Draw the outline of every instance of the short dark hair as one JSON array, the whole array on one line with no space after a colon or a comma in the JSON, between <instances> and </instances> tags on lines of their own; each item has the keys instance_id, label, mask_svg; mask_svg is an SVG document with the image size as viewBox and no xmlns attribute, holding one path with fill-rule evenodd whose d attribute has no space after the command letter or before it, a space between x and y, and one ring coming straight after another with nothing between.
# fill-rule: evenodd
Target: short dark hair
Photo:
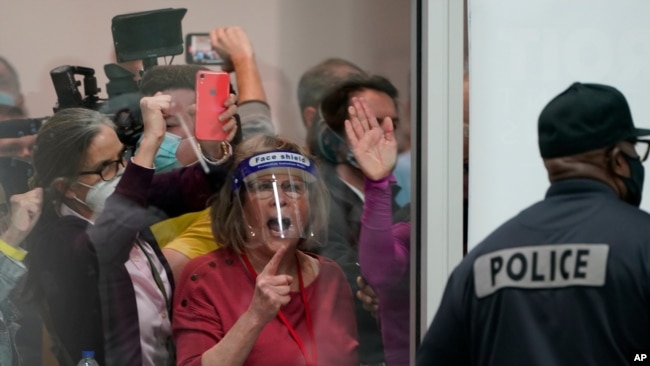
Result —
<instances>
[{"instance_id":1,"label":"short dark hair","mask_svg":"<svg viewBox=\"0 0 650 366\"><path fill-rule=\"evenodd\" d=\"M158 65L151 68L145 72L140 82L140 91L145 96L151 96L158 92L174 89L189 89L194 90L196 85L196 74L200 71L210 71L207 67L196 65Z\"/></svg>"},{"instance_id":2,"label":"short dark hair","mask_svg":"<svg viewBox=\"0 0 650 366\"><path fill-rule=\"evenodd\" d=\"M345 138L344 124L348 116L348 108L352 94L365 90L374 90L388 95L393 101L396 110L398 110L398 90L387 78L377 75L365 75L347 81L329 91L320 104L318 119L312 124L307 133L307 147L323 164L338 162L340 153L347 150L347 146L344 142Z\"/></svg>"},{"instance_id":3,"label":"short dark hair","mask_svg":"<svg viewBox=\"0 0 650 366\"><path fill-rule=\"evenodd\" d=\"M329 58L307 70L301 77L298 84L297 95L300 109L303 110L309 106L317 108L325 94L332 88L357 75L365 75L366 73L363 69L351 62L340 58Z\"/></svg>"},{"instance_id":4,"label":"short dark hair","mask_svg":"<svg viewBox=\"0 0 650 366\"><path fill-rule=\"evenodd\" d=\"M350 99L353 93L365 90L374 90L388 95L393 101L396 109L398 109L398 89L386 78L379 75L370 75L353 79L345 82L336 88L330 91L323 99L320 106L321 116L331 129L339 135L344 136L344 124L346 119L348 119L348 108Z\"/></svg>"}]
</instances>

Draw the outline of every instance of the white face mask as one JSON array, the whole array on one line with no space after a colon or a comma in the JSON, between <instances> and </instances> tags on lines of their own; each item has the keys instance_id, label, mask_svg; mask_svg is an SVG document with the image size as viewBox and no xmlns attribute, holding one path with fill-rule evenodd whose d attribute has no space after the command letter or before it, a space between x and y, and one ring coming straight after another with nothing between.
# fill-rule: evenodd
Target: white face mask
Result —
<instances>
[{"instance_id":1,"label":"white face mask","mask_svg":"<svg viewBox=\"0 0 650 366\"><path fill-rule=\"evenodd\" d=\"M76 197L74 199L92 210L95 214L99 214L104 210L104 206L107 199L114 191L122 176L123 171L120 171L114 178L109 181L105 181L101 180L92 186L81 182L76 183L90 189L89 190L86 196L86 200L84 201Z\"/></svg>"}]
</instances>

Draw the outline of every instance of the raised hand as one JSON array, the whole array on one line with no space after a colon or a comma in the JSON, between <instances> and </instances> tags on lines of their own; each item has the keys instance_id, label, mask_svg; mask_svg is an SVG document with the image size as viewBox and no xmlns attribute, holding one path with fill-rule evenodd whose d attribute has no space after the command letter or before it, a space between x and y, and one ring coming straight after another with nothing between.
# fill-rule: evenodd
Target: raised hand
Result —
<instances>
[{"instance_id":1,"label":"raised hand","mask_svg":"<svg viewBox=\"0 0 650 366\"><path fill-rule=\"evenodd\" d=\"M144 128L143 139L148 136L163 137L166 131L166 123L165 118L168 114L171 107L171 96L159 92L151 97L143 97L140 102L140 104L143 120Z\"/></svg>"},{"instance_id":2,"label":"raised hand","mask_svg":"<svg viewBox=\"0 0 650 366\"><path fill-rule=\"evenodd\" d=\"M36 188L23 194L12 195L10 199L11 205L11 212L10 221L7 230L1 236L6 243L13 246L18 246L30 232L40 217L42 204L43 194L42 188Z\"/></svg>"},{"instance_id":3,"label":"raised hand","mask_svg":"<svg viewBox=\"0 0 650 366\"><path fill-rule=\"evenodd\" d=\"M210 33L212 47L219 55L223 61L222 69L227 72L234 72L234 64L243 59L249 59L253 57L253 48L248 36L241 27L235 26L230 27L222 27L213 29Z\"/></svg>"},{"instance_id":4,"label":"raised hand","mask_svg":"<svg viewBox=\"0 0 650 366\"><path fill-rule=\"evenodd\" d=\"M281 307L289 303L290 299L290 286L294 279L290 275L277 274L278 267L287 251L287 247L283 245L278 250L264 268L257 276L255 290L252 302L249 309L256 315L264 325L275 318Z\"/></svg>"},{"instance_id":5,"label":"raised hand","mask_svg":"<svg viewBox=\"0 0 650 366\"><path fill-rule=\"evenodd\" d=\"M345 121L346 136L352 152L364 175L371 180L378 180L387 176L391 173L395 166L397 159L397 142L395 137L393 124L390 117L386 117L380 125L374 113L366 101L362 98L353 97L352 100L353 105L348 107L349 119Z\"/></svg>"},{"instance_id":6,"label":"raised hand","mask_svg":"<svg viewBox=\"0 0 650 366\"><path fill-rule=\"evenodd\" d=\"M223 125L223 130L228 133L226 141L231 142L234 138L238 129L236 120L234 116L237 112L237 106L236 104L237 98L235 94L230 94L229 98L225 102L226 110L219 115L219 120ZM204 155L214 160L218 160L222 158L224 153L222 148L221 141L202 140L198 140ZM194 118L196 110L196 105L191 105L188 113Z\"/></svg>"},{"instance_id":7,"label":"raised hand","mask_svg":"<svg viewBox=\"0 0 650 366\"><path fill-rule=\"evenodd\" d=\"M233 139L237 131L237 126L235 118L235 114L237 114L238 109L236 104L237 100L237 96L234 94L230 94L229 98L225 101L224 105L227 109L219 115L219 121L224 123L223 130L228 133L227 140L230 143Z\"/></svg>"},{"instance_id":8,"label":"raised hand","mask_svg":"<svg viewBox=\"0 0 650 366\"><path fill-rule=\"evenodd\" d=\"M166 122L165 118L168 114L171 107L171 96L162 94L160 92L151 97L145 97L140 100L140 104L144 128L143 135L138 151L133 159L136 164L145 167L153 168L153 161L156 153L164 137L166 130Z\"/></svg>"}]
</instances>

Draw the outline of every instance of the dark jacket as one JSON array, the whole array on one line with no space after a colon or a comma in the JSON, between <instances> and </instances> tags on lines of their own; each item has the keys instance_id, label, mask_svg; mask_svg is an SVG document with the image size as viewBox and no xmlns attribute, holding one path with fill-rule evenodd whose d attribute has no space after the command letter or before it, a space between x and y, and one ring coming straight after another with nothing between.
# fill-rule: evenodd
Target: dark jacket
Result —
<instances>
[{"instance_id":1,"label":"dark jacket","mask_svg":"<svg viewBox=\"0 0 650 366\"><path fill-rule=\"evenodd\" d=\"M79 358L82 350L94 350L96 358L101 365L142 365L137 308L132 282L124 264L138 236L151 246L166 270L168 279L173 283L171 271L147 227L166 216L170 217L205 208L210 194L224 184L226 173L223 167L213 167L207 179L199 164L167 173L154 175L154 171L129 163L115 192L107 201L104 212L97 218L94 225L81 218L73 216L59 216L52 207L47 208L28 240L30 247L29 262L29 275L35 280L44 304L49 311L53 331L64 347L57 354L60 364L64 365Z\"/></svg>"},{"instance_id":2,"label":"dark jacket","mask_svg":"<svg viewBox=\"0 0 650 366\"><path fill-rule=\"evenodd\" d=\"M619 199L610 187L599 181L587 179L572 179L555 182L551 185L544 200L529 207L501 226L468 254L450 276L438 311L418 351L418 365L500 365L624 365L633 360L634 352L650 351L650 215Z\"/></svg>"}]
</instances>

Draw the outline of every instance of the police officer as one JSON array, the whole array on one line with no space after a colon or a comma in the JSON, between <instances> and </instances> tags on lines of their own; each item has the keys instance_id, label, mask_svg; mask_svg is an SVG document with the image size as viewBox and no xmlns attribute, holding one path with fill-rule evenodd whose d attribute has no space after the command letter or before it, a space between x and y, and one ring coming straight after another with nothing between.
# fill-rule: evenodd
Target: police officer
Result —
<instances>
[{"instance_id":1,"label":"police officer","mask_svg":"<svg viewBox=\"0 0 650 366\"><path fill-rule=\"evenodd\" d=\"M529 207L497 229L465 257L449 278L441 304L417 354L417 365L622 365L632 361L639 352L650 351L650 216L639 209L644 177L643 161L648 157L649 140L639 138L650 134L650 130L635 128L626 99L617 89L607 85L575 83L551 101L542 111L538 121L539 147L551 184L544 200Z\"/></svg>"}]
</instances>

